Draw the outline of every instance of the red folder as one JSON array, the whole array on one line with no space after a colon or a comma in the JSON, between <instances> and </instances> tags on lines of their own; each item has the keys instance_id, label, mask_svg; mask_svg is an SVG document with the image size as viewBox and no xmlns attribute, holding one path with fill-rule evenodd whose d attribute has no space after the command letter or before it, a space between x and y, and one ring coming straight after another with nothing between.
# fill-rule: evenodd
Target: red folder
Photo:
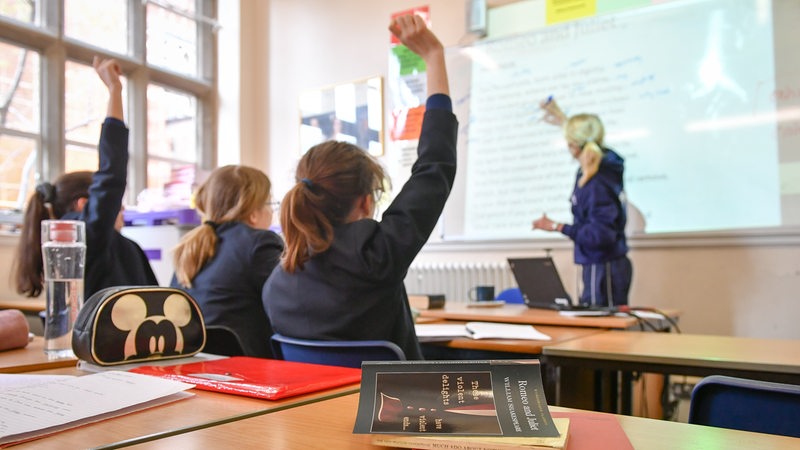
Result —
<instances>
[{"instance_id":1,"label":"red folder","mask_svg":"<svg viewBox=\"0 0 800 450\"><path fill-rule=\"evenodd\" d=\"M361 369L240 356L200 362L167 366L140 366L129 371L162 377L196 385L197 389L221 392L265 399L274 400L359 382L361 378Z\"/></svg>"}]
</instances>

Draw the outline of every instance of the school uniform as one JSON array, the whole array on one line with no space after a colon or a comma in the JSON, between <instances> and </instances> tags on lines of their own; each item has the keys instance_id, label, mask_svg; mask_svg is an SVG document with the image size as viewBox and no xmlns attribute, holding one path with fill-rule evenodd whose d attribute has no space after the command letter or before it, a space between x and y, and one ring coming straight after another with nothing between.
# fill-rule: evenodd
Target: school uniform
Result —
<instances>
[{"instance_id":1,"label":"school uniform","mask_svg":"<svg viewBox=\"0 0 800 450\"><path fill-rule=\"evenodd\" d=\"M182 288L173 275L171 286L183 289L196 299L202 312L206 325L223 325L234 331L242 344L244 352L247 356L263 357L268 358L272 357L269 339L272 334L272 328L261 303L261 293L264 283L278 262L283 249L283 240L275 233L268 230L255 229L241 222L234 222L221 223L216 230L218 241L214 255L201 269L193 279L191 288Z\"/></svg>"},{"instance_id":2,"label":"school uniform","mask_svg":"<svg viewBox=\"0 0 800 450\"><path fill-rule=\"evenodd\" d=\"M606 306L627 304L632 275L632 267L627 255L628 249L625 236L626 214L622 198L623 194L623 182L624 160L611 149L603 148L604 155L597 173L582 187L577 186L582 173L579 169L571 199L573 219L572 225L565 224L562 229L562 233L574 241L574 258L576 263L582 266L583 291L580 297L580 303Z\"/></svg>"},{"instance_id":3,"label":"school uniform","mask_svg":"<svg viewBox=\"0 0 800 450\"><path fill-rule=\"evenodd\" d=\"M411 176L379 221L365 219L335 226L333 243L328 250L314 256L292 275L278 266L265 284L262 297L264 306L276 332L290 337L323 340L389 340L398 345L410 360L422 359L422 353L417 339L404 285L404 279L409 267L435 227L452 187L456 169L456 154L457 120L453 114L449 97L439 94L428 98L418 149L418 158L412 167Z\"/></svg>"},{"instance_id":4,"label":"school uniform","mask_svg":"<svg viewBox=\"0 0 800 450\"><path fill-rule=\"evenodd\" d=\"M85 269L84 298L88 299L92 294L107 287L126 285L158 285L157 279L144 252L136 243L120 234L114 227L119 212L126 187L128 158L128 130L123 121L109 117L103 122L98 149L99 157L99 169L93 174L88 199L82 211L67 213L61 218L67 220L81 220L85 222L87 247Z\"/></svg>"}]
</instances>

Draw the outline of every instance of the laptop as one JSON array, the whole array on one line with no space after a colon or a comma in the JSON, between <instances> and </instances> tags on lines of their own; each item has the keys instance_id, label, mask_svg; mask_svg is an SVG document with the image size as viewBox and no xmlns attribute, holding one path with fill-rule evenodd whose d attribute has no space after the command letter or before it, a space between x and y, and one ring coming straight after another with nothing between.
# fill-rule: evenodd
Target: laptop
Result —
<instances>
[{"instance_id":1,"label":"laptop","mask_svg":"<svg viewBox=\"0 0 800 450\"><path fill-rule=\"evenodd\" d=\"M537 258L509 258L508 262L522 294L526 305L531 308L552 309L563 311L605 311L603 307L575 304L565 289L560 277L551 257L541 257Z\"/></svg>"}]
</instances>

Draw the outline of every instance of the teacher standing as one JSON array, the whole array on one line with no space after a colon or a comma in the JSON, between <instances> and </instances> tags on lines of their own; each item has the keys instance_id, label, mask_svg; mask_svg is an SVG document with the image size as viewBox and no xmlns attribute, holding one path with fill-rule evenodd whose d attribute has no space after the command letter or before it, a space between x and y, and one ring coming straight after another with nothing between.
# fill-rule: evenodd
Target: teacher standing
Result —
<instances>
[{"instance_id":1,"label":"teacher standing","mask_svg":"<svg viewBox=\"0 0 800 450\"><path fill-rule=\"evenodd\" d=\"M582 268L583 291L580 297L580 303L601 306L627 305L632 275L632 264L627 256L628 248L625 235L626 215L623 186L624 159L603 143L604 128L598 116L591 114L578 114L567 118L551 97L540 105L545 111L544 121L564 127L564 133L570 153L580 164L571 198L573 224L556 223L544 215L533 222L533 228L564 234L574 242L574 259Z\"/></svg>"}]
</instances>

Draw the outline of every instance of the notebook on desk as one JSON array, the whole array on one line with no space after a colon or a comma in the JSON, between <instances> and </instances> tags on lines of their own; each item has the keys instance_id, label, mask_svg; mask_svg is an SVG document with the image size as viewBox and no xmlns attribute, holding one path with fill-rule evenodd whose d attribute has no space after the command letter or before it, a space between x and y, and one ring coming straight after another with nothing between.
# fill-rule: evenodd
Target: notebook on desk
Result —
<instances>
[{"instance_id":1,"label":"notebook on desk","mask_svg":"<svg viewBox=\"0 0 800 450\"><path fill-rule=\"evenodd\" d=\"M166 366L142 366L129 370L133 372L156 376L192 384L198 389L272 400L323 390L355 383L361 381L361 370L356 368L333 366L242 356L191 363Z\"/></svg>"},{"instance_id":2,"label":"notebook on desk","mask_svg":"<svg viewBox=\"0 0 800 450\"><path fill-rule=\"evenodd\" d=\"M530 308L553 309L563 311L585 311L594 315L603 315L608 314L607 309L602 307L575 304L565 288L551 257L540 257L538 258L509 258L508 262L524 299L524 303Z\"/></svg>"}]
</instances>

